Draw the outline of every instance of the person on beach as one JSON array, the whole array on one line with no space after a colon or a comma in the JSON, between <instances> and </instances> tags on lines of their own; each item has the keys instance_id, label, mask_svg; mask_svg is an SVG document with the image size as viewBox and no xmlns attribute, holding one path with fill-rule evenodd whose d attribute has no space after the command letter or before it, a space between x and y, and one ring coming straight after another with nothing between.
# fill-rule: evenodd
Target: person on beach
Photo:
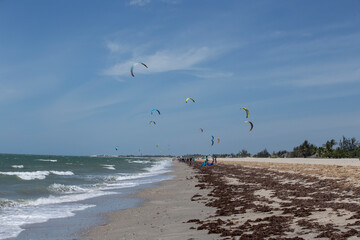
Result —
<instances>
[{"instance_id":1,"label":"person on beach","mask_svg":"<svg viewBox=\"0 0 360 240\"><path fill-rule=\"evenodd\" d=\"M207 166L208 162L208 156L206 156L205 162L202 164L200 165L203 166Z\"/></svg>"}]
</instances>

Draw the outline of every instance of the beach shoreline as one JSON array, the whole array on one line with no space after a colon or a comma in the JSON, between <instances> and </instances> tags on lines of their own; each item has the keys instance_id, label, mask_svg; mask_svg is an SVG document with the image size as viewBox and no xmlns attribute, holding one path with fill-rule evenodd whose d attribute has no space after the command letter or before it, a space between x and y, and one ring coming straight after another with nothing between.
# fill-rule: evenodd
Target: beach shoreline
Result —
<instances>
[{"instance_id":1,"label":"beach shoreline","mask_svg":"<svg viewBox=\"0 0 360 240\"><path fill-rule=\"evenodd\" d=\"M194 178L195 170L183 163L177 161L173 161L173 170L169 174L175 175L172 179L161 182L158 186L147 188L133 195L132 197L140 198L144 200L138 207L107 213L106 216L107 220L105 224L89 229L83 233L83 239L87 240L104 239L102 240L135 239L218 239L214 236L209 236L206 230L202 231L192 230L191 232L188 228L195 228L193 223L187 223L188 220L200 217L205 218L210 215L214 214L215 209L207 207L202 203L198 202L192 198L196 195L207 195L210 191L206 189L201 190L194 186L199 182Z\"/></svg>"}]
</instances>

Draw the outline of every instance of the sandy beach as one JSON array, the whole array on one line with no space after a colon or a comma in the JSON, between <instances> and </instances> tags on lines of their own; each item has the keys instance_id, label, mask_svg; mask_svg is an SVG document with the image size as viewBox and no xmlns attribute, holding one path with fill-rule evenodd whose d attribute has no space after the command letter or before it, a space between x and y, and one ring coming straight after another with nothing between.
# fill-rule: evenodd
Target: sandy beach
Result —
<instances>
[{"instance_id":1,"label":"sandy beach","mask_svg":"<svg viewBox=\"0 0 360 240\"><path fill-rule=\"evenodd\" d=\"M251 161L251 159L219 159L219 164L215 166L200 167L200 160L191 166L184 163L174 162L174 171L175 177L171 180L164 182L158 187L147 189L136 196L146 199L141 207L110 213L108 223L89 230L86 239L316 239L358 239L360 227L360 189L357 185L356 177L352 177L360 170L354 159L346 159L347 163L339 163L335 160L321 159L277 159L283 162L272 162L272 159L255 159L261 161ZM354 161L354 165L348 164Z\"/></svg>"},{"instance_id":2,"label":"sandy beach","mask_svg":"<svg viewBox=\"0 0 360 240\"><path fill-rule=\"evenodd\" d=\"M90 230L86 233L87 237L84 239L99 239L108 240L131 239L217 239L217 236L209 236L206 230L199 231L193 230L188 230L192 227L197 227L192 223L187 223L188 220L196 218L204 218L215 213L215 209L204 205L203 203L196 201L192 201L194 195L207 195L210 191L206 189L202 190L194 186L199 183L194 176L196 171L185 164L174 161L173 163L174 167L173 171L175 178L162 183L157 187L147 189L135 195L146 200L140 207L114 212L108 214L109 223Z\"/></svg>"}]
</instances>

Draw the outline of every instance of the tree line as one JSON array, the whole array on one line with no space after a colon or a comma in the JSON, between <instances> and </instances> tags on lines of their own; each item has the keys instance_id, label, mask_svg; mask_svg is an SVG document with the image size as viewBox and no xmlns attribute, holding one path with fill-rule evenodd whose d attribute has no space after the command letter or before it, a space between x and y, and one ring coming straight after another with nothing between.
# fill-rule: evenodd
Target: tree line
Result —
<instances>
[{"instance_id":1,"label":"tree line","mask_svg":"<svg viewBox=\"0 0 360 240\"><path fill-rule=\"evenodd\" d=\"M231 157L235 158L242 157L253 157L266 158L270 157L275 158L293 158L300 157L305 158L309 157L320 158L360 158L360 143L354 138L347 138L344 136L337 142L333 139L326 141L322 146L318 147L306 140L301 144L293 148L293 151L288 151L284 150L276 152L271 153L270 154L266 148L263 150L253 155L251 155L248 151L244 149L240 151L236 154L215 154L219 157Z\"/></svg>"}]
</instances>

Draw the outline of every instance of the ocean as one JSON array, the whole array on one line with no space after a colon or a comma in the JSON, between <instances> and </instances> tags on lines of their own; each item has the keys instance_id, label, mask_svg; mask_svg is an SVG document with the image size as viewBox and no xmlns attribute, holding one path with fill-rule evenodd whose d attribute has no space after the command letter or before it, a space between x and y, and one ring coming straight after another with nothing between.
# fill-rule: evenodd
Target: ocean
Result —
<instances>
[{"instance_id":1,"label":"ocean","mask_svg":"<svg viewBox=\"0 0 360 240\"><path fill-rule=\"evenodd\" d=\"M91 226L99 224L99 218L94 217L106 212L135 206L139 201L135 199L125 197L144 187L152 186L152 184L171 178L171 175L163 175L171 169L171 158L150 158L136 157L126 158L122 157L54 156L28 155L0 154L0 239L14 238L19 239L40 239L74 239L74 231L81 231ZM69 230L59 230L58 225ZM53 237L50 233L56 229Z\"/></svg>"}]
</instances>

